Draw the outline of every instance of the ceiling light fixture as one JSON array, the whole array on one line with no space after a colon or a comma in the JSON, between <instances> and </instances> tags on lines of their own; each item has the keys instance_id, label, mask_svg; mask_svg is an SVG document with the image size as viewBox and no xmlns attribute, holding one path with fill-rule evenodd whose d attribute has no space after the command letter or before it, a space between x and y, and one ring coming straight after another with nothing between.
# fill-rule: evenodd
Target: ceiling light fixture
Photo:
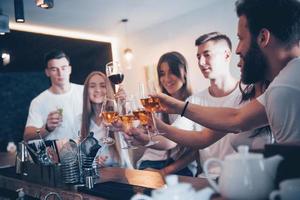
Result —
<instances>
[{"instance_id":1,"label":"ceiling light fixture","mask_svg":"<svg viewBox=\"0 0 300 200\"><path fill-rule=\"evenodd\" d=\"M2 10L0 8L0 35L5 35L3 34L8 33L10 32L9 27L9 17L6 15L2 14Z\"/></svg>"},{"instance_id":2,"label":"ceiling light fixture","mask_svg":"<svg viewBox=\"0 0 300 200\"><path fill-rule=\"evenodd\" d=\"M24 7L23 0L14 0L15 17L15 21L18 23L23 23L25 22L24 13Z\"/></svg>"},{"instance_id":3,"label":"ceiling light fixture","mask_svg":"<svg viewBox=\"0 0 300 200\"><path fill-rule=\"evenodd\" d=\"M54 0L35 0L36 4L36 6L46 9L48 9L53 8L54 4Z\"/></svg>"},{"instance_id":4,"label":"ceiling light fixture","mask_svg":"<svg viewBox=\"0 0 300 200\"><path fill-rule=\"evenodd\" d=\"M125 50L124 51L124 56L125 58L128 62L132 60L133 56L133 54L132 49L128 48L128 44L127 29L127 25L128 19L124 18L126 19L122 19L121 22L124 23L125 34L126 46Z\"/></svg>"}]
</instances>

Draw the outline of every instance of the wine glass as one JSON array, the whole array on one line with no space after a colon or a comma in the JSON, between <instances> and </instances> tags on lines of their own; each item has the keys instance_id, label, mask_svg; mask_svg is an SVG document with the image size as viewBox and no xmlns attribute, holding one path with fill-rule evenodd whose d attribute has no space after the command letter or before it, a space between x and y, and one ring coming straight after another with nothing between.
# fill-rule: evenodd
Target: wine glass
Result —
<instances>
[{"instance_id":1,"label":"wine glass","mask_svg":"<svg viewBox=\"0 0 300 200\"><path fill-rule=\"evenodd\" d=\"M101 115L105 124L107 125L106 129L106 136L100 139L103 144L111 145L115 143L115 140L109 136L110 130L110 125L114 122L118 120L118 108L115 99L108 99L106 98L103 103L102 106Z\"/></svg>"},{"instance_id":2,"label":"wine glass","mask_svg":"<svg viewBox=\"0 0 300 200\"><path fill-rule=\"evenodd\" d=\"M158 132L154 116L154 112L160 110L160 103L159 98L155 97L152 97L149 95L157 92L155 85L153 81L149 81L148 84L148 89L147 91L143 83L139 83L139 90L140 100L142 104L146 111L151 113L151 116L153 124L153 136L157 135L161 135L163 134Z\"/></svg>"},{"instance_id":3,"label":"wine glass","mask_svg":"<svg viewBox=\"0 0 300 200\"><path fill-rule=\"evenodd\" d=\"M151 113L145 110L143 106L142 106L140 101L139 101L135 98L134 97L133 102L134 109L133 113L136 119L138 119L145 130L146 130L147 134L149 140L147 144L143 146L145 146L148 147L153 145L159 143L159 141L155 141L152 139L153 135L153 133L149 130L148 121L149 123L149 118L151 118Z\"/></svg>"},{"instance_id":4,"label":"wine glass","mask_svg":"<svg viewBox=\"0 0 300 200\"><path fill-rule=\"evenodd\" d=\"M135 120L135 116L133 112L134 106L133 107L133 102L131 98L129 98L122 102L123 103L119 105L119 118L120 118L125 129L126 130L127 130L134 126ZM126 149L136 149L139 147L137 147L132 144L133 140L133 138L132 136L124 135L124 139L127 144L127 146L121 148Z\"/></svg>"},{"instance_id":5,"label":"wine glass","mask_svg":"<svg viewBox=\"0 0 300 200\"><path fill-rule=\"evenodd\" d=\"M124 76L122 68L119 62L117 61L112 61L106 64L106 74L109 79L113 84L118 85L122 83L124 79Z\"/></svg>"}]
</instances>

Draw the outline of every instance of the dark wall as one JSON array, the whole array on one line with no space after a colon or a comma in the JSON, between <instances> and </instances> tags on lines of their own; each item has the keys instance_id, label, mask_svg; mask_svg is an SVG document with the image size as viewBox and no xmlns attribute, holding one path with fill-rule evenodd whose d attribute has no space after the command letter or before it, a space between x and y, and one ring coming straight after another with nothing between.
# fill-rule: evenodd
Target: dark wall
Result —
<instances>
[{"instance_id":1,"label":"dark wall","mask_svg":"<svg viewBox=\"0 0 300 200\"><path fill-rule=\"evenodd\" d=\"M0 63L0 121L0 144L0 150L5 147L4 143L8 140L20 141L22 137L24 128L26 121L30 101L42 91L48 88L50 83L44 72L43 55L51 49L62 49L70 56L72 68L71 82L83 84L86 76L92 71L96 70L105 71L105 64L112 60L111 43L99 42L48 35L17 31L12 32L0 37L0 53L4 51L11 55L11 63L3 67L2 59Z\"/></svg>"}]
</instances>

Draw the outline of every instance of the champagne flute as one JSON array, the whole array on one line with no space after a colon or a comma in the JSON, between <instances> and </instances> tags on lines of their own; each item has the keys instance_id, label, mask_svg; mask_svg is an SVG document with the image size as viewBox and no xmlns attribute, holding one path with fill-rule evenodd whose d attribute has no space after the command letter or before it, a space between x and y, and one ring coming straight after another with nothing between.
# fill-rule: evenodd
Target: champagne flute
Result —
<instances>
[{"instance_id":1,"label":"champagne flute","mask_svg":"<svg viewBox=\"0 0 300 200\"><path fill-rule=\"evenodd\" d=\"M133 110L134 108L132 99L128 99L125 101L121 103L123 104L119 105L119 116L125 129L126 130L127 130L134 126L133 125L135 122L135 116L133 112ZM137 147L132 144L133 140L133 138L134 137L125 135L124 137L125 143L126 141L127 146L121 148L126 149L135 149L139 148Z\"/></svg>"},{"instance_id":2,"label":"champagne flute","mask_svg":"<svg viewBox=\"0 0 300 200\"><path fill-rule=\"evenodd\" d=\"M106 136L100 139L103 144L111 145L115 143L115 140L109 136L110 130L110 125L114 122L118 120L118 110L116 101L113 99L108 99L106 98L103 103L102 106L101 115L105 124L107 125L106 129Z\"/></svg>"},{"instance_id":3,"label":"champagne flute","mask_svg":"<svg viewBox=\"0 0 300 200\"><path fill-rule=\"evenodd\" d=\"M146 111L150 112L153 124L153 136L158 135L162 135L162 134L158 132L155 120L154 113L160 109L160 103L159 98L155 97L151 97L150 94L157 92L153 81L149 81L148 84L148 88L147 92L146 89L143 83L139 83L139 90L140 100Z\"/></svg>"},{"instance_id":4,"label":"champagne flute","mask_svg":"<svg viewBox=\"0 0 300 200\"><path fill-rule=\"evenodd\" d=\"M147 134L149 140L147 144L143 146L145 146L148 147L153 145L159 143L159 141L155 141L152 139L153 135L151 131L149 130L148 121L149 123L149 118L151 118L151 113L147 112L141 104L142 103L135 98L134 98L133 102L134 108L133 115L134 113L135 118L139 120L144 129L146 130Z\"/></svg>"}]
</instances>

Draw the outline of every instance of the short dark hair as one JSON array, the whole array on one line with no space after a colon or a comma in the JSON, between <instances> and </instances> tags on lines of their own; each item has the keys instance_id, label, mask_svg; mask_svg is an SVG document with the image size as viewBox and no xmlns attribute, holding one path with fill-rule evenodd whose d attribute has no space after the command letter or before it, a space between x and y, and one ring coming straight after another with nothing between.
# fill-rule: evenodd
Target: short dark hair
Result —
<instances>
[{"instance_id":1,"label":"short dark hair","mask_svg":"<svg viewBox=\"0 0 300 200\"><path fill-rule=\"evenodd\" d=\"M48 52L44 55L44 62L45 68L47 68L48 62L49 60L54 59L59 59L65 57L68 61L70 64L70 59L66 54L66 53L61 50L53 49L55 50L52 50Z\"/></svg>"},{"instance_id":2,"label":"short dark hair","mask_svg":"<svg viewBox=\"0 0 300 200\"><path fill-rule=\"evenodd\" d=\"M235 4L236 6L236 12L239 17L243 15L247 18L248 26L250 32L252 36L257 37L262 28L266 28L280 41L285 45L289 46L298 42L300 38L300 2L297 0L237 0Z\"/></svg>"},{"instance_id":3,"label":"short dark hair","mask_svg":"<svg viewBox=\"0 0 300 200\"><path fill-rule=\"evenodd\" d=\"M232 50L232 43L230 39L227 35L219 33L220 32L209 32L211 33L204 34L197 38L195 42L195 45L198 46L205 43L209 41L220 41L222 40L226 42L230 50Z\"/></svg>"}]
</instances>

